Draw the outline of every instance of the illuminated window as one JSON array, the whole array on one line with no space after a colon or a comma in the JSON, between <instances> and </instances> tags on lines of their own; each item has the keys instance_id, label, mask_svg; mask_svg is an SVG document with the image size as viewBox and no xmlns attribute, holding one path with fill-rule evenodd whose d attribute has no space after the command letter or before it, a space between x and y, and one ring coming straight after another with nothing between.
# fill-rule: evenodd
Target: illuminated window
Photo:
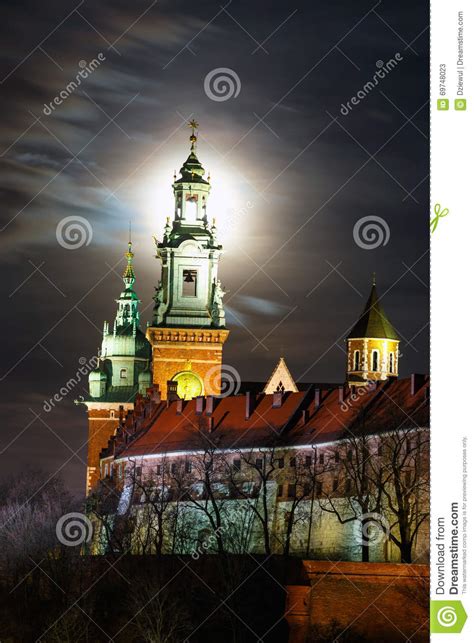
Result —
<instances>
[{"instance_id":1,"label":"illuminated window","mask_svg":"<svg viewBox=\"0 0 474 643\"><path fill-rule=\"evenodd\" d=\"M379 354L378 350L373 350L372 353L372 371L378 371L379 369Z\"/></svg>"},{"instance_id":2,"label":"illuminated window","mask_svg":"<svg viewBox=\"0 0 474 643\"><path fill-rule=\"evenodd\" d=\"M360 351L358 350L357 349L354 353L354 370L356 371L360 370Z\"/></svg>"},{"instance_id":3,"label":"illuminated window","mask_svg":"<svg viewBox=\"0 0 474 643\"><path fill-rule=\"evenodd\" d=\"M390 373L394 373L394 354L392 351L389 356L389 371Z\"/></svg>"},{"instance_id":4,"label":"illuminated window","mask_svg":"<svg viewBox=\"0 0 474 643\"><path fill-rule=\"evenodd\" d=\"M193 270L186 269L183 270L182 289L182 295L185 297L196 297L197 293L197 270Z\"/></svg>"},{"instance_id":5,"label":"illuminated window","mask_svg":"<svg viewBox=\"0 0 474 643\"><path fill-rule=\"evenodd\" d=\"M126 379L127 377L127 370L126 368L122 368L120 371L120 378L122 379Z\"/></svg>"}]
</instances>

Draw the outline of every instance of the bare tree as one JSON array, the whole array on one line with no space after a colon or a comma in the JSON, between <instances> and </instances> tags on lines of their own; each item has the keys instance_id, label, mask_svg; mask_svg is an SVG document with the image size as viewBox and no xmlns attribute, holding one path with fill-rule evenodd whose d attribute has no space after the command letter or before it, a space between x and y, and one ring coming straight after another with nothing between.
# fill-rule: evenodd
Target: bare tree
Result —
<instances>
[{"instance_id":1,"label":"bare tree","mask_svg":"<svg viewBox=\"0 0 474 643\"><path fill-rule=\"evenodd\" d=\"M369 562L371 541L369 534L370 527L381 518L381 504L382 492L377 482L378 471L370 461L374 453L374 438L362 430L356 433L348 433L348 437L319 453L320 458L325 461L325 479L319 500L320 508L325 512L335 515L341 524L345 524L356 521L360 523L361 540L361 561ZM380 520L379 527L384 529Z\"/></svg>"},{"instance_id":2,"label":"bare tree","mask_svg":"<svg viewBox=\"0 0 474 643\"><path fill-rule=\"evenodd\" d=\"M131 607L135 614L134 621L137 631L146 643L181 643L191 631L190 618L184 607L184 604L180 596L162 586L149 581L138 587L134 593Z\"/></svg>"},{"instance_id":3,"label":"bare tree","mask_svg":"<svg viewBox=\"0 0 474 643\"><path fill-rule=\"evenodd\" d=\"M176 527L177 514L176 501L176 487L175 480L171 474L167 458L165 454L156 466L155 470L143 472L142 467L137 466L135 461L130 461L127 476L127 484L132 486L135 499L135 513L136 517L134 533L134 543L138 546L141 553L154 553L161 556L169 548L168 544Z\"/></svg>"},{"instance_id":4,"label":"bare tree","mask_svg":"<svg viewBox=\"0 0 474 643\"><path fill-rule=\"evenodd\" d=\"M277 467L277 455L276 446L265 449L257 449L250 451L236 450L234 460L239 461L238 465L234 462L228 464L228 468L232 489L236 496L246 500L249 508L253 511L256 518L262 529L264 550L267 555L272 554L272 530L271 526L272 506L271 489L277 485L274 479L274 473ZM244 463L245 467L240 463Z\"/></svg>"},{"instance_id":5,"label":"bare tree","mask_svg":"<svg viewBox=\"0 0 474 643\"><path fill-rule=\"evenodd\" d=\"M194 435L194 449L186 461L176 462L176 470L172 474L179 499L183 501L186 507L190 507L201 513L205 518L215 541L218 553L222 555L225 551L223 532L224 522L224 508L228 495L228 486L225 475L226 471L226 461L225 456L213 440L209 430L205 425L205 420L200 420L198 436Z\"/></svg>"},{"instance_id":6,"label":"bare tree","mask_svg":"<svg viewBox=\"0 0 474 643\"><path fill-rule=\"evenodd\" d=\"M286 466L282 469L283 477L279 480L286 480L288 484L287 491L287 504L288 508L285 515L285 534L283 552L286 557L290 555L292 535L296 527L301 528L304 524L309 522L311 516L312 506L311 500L314 496L314 493L319 477L313 463L312 455L298 453L294 451L289 451L279 454Z\"/></svg>"},{"instance_id":7,"label":"bare tree","mask_svg":"<svg viewBox=\"0 0 474 643\"><path fill-rule=\"evenodd\" d=\"M383 508L390 519L389 539L399 548L402 563L411 563L413 558L413 548L421 528L429 519L429 433L427 429L415 429L407 427L400 427L381 436L380 440L378 465L372 464L372 476L381 495Z\"/></svg>"}]
</instances>

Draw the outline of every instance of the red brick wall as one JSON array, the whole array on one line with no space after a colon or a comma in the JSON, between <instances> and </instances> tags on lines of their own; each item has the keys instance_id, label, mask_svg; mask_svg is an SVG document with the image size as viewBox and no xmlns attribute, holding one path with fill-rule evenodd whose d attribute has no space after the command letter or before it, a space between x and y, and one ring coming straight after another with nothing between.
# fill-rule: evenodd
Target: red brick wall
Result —
<instances>
[{"instance_id":1,"label":"red brick wall","mask_svg":"<svg viewBox=\"0 0 474 643\"><path fill-rule=\"evenodd\" d=\"M107 446L109 438L113 435L119 423L118 412L118 406L115 412L115 418L110 418L110 409L88 410L88 435L87 478L86 482L87 492L96 484L100 477L99 466L99 457L101 450Z\"/></svg>"},{"instance_id":2,"label":"red brick wall","mask_svg":"<svg viewBox=\"0 0 474 643\"><path fill-rule=\"evenodd\" d=\"M429 641L428 565L406 565L382 563L363 563L304 561L304 568L307 578L302 586L294 585L288 587L287 608L289 612L287 618L291 631L289 642L294 643L316 640L334 640L344 632L344 641L405 642L408 638L412 643Z\"/></svg>"}]
</instances>

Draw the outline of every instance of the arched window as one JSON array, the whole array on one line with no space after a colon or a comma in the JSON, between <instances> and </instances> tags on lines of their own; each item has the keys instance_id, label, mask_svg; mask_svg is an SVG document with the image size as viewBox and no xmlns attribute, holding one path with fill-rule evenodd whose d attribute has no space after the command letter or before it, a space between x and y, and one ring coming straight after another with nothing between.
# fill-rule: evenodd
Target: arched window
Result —
<instances>
[{"instance_id":1,"label":"arched window","mask_svg":"<svg viewBox=\"0 0 474 643\"><path fill-rule=\"evenodd\" d=\"M198 211L198 204L197 197L191 196L186 199L186 206L185 215L186 221L194 223L197 219Z\"/></svg>"},{"instance_id":2,"label":"arched window","mask_svg":"<svg viewBox=\"0 0 474 643\"><path fill-rule=\"evenodd\" d=\"M392 352L390 352L389 359L389 371L390 373L394 373L394 353Z\"/></svg>"},{"instance_id":3,"label":"arched window","mask_svg":"<svg viewBox=\"0 0 474 643\"><path fill-rule=\"evenodd\" d=\"M361 351L357 350L354 353L354 369L355 371L359 371L360 369L360 352Z\"/></svg>"},{"instance_id":4,"label":"arched window","mask_svg":"<svg viewBox=\"0 0 474 643\"><path fill-rule=\"evenodd\" d=\"M379 369L379 354L378 350L373 350L372 353L372 371L378 371Z\"/></svg>"}]
</instances>

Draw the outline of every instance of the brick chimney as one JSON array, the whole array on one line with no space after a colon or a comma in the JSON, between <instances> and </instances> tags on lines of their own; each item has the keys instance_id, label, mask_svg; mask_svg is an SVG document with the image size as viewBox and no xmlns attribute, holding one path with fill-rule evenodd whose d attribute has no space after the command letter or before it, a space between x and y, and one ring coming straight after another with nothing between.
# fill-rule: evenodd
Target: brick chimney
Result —
<instances>
[{"instance_id":1,"label":"brick chimney","mask_svg":"<svg viewBox=\"0 0 474 643\"><path fill-rule=\"evenodd\" d=\"M321 389L316 387L314 397L314 401L315 411L317 411L321 404Z\"/></svg>"},{"instance_id":2,"label":"brick chimney","mask_svg":"<svg viewBox=\"0 0 474 643\"><path fill-rule=\"evenodd\" d=\"M344 385L340 385L338 388L339 398L339 403L342 404L343 404L344 400L344 393L345 393L344 389Z\"/></svg>"},{"instance_id":3,"label":"brick chimney","mask_svg":"<svg viewBox=\"0 0 474 643\"><path fill-rule=\"evenodd\" d=\"M208 419L208 431L211 432L214 430L214 418L211 416L209 416Z\"/></svg>"},{"instance_id":4,"label":"brick chimney","mask_svg":"<svg viewBox=\"0 0 474 643\"><path fill-rule=\"evenodd\" d=\"M424 375L413 373L415 374L411 374L411 390L410 388L411 395L415 395L420 389L424 383L424 379L425 379Z\"/></svg>"},{"instance_id":5,"label":"brick chimney","mask_svg":"<svg viewBox=\"0 0 474 643\"><path fill-rule=\"evenodd\" d=\"M177 393L178 383L177 381L172 380L168 380L167 385L167 401L170 402L179 399L179 397Z\"/></svg>"},{"instance_id":6,"label":"brick chimney","mask_svg":"<svg viewBox=\"0 0 474 643\"><path fill-rule=\"evenodd\" d=\"M206 397L206 413L209 417L213 414L215 406L215 400L214 396L211 395Z\"/></svg>"},{"instance_id":7,"label":"brick chimney","mask_svg":"<svg viewBox=\"0 0 474 643\"><path fill-rule=\"evenodd\" d=\"M248 420L252 414L255 408L255 395L247 390L246 394L245 409L245 419Z\"/></svg>"},{"instance_id":8,"label":"brick chimney","mask_svg":"<svg viewBox=\"0 0 474 643\"><path fill-rule=\"evenodd\" d=\"M184 404L184 400L182 399L178 399L176 406L176 413L177 415L181 415L183 411Z\"/></svg>"},{"instance_id":9,"label":"brick chimney","mask_svg":"<svg viewBox=\"0 0 474 643\"><path fill-rule=\"evenodd\" d=\"M203 413L204 403L204 398L203 396L199 396L195 398L196 402L195 401L196 407L196 413L197 415L201 415Z\"/></svg>"},{"instance_id":10,"label":"brick chimney","mask_svg":"<svg viewBox=\"0 0 474 643\"><path fill-rule=\"evenodd\" d=\"M273 398L272 407L275 408L279 408L282 406L283 400L283 392L279 391L275 391L273 394Z\"/></svg>"}]
</instances>

